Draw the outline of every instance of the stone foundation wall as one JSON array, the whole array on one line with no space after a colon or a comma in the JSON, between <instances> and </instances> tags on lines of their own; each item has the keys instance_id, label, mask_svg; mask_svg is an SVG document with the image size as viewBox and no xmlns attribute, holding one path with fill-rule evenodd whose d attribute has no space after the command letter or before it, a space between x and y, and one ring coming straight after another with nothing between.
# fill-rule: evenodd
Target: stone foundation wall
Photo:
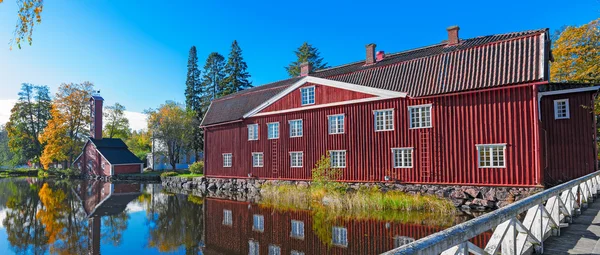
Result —
<instances>
[{"instance_id":1,"label":"stone foundation wall","mask_svg":"<svg viewBox=\"0 0 600 255\"><path fill-rule=\"evenodd\" d=\"M488 210L503 207L513 202L524 198L543 189L541 188L484 187L479 186L435 185L408 184L390 183L348 183L348 191L351 192L357 190L362 187L368 187L377 186L383 191L396 190L412 194L429 194L448 199L454 203L454 205L464 210ZM261 186L265 184L276 185L280 185L285 184L308 188L311 182L301 181L290 181L247 179L213 178L199 177L194 178L174 177L162 177L162 184L169 191L180 193L229 199L241 201L258 201L260 198L260 192Z\"/></svg>"}]
</instances>

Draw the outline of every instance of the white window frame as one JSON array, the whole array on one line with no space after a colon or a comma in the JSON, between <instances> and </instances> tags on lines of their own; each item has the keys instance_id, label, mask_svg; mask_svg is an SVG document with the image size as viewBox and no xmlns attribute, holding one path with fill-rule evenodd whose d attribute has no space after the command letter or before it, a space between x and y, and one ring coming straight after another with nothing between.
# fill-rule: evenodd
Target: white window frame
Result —
<instances>
[{"instance_id":1,"label":"white window frame","mask_svg":"<svg viewBox=\"0 0 600 255\"><path fill-rule=\"evenodd\" d=\"M332 244L338 246L347 247L348 243L348 233L347 228L343 227L339 227L335 226L337 227L332 227Z\"/></svg>"},{"instance_id":2,"label":"white window frame","mask_svg":"<svg viewBox=\"0 0 600 255\"><path fill-rule=\"evenodd\" d=\"M305 253L300 251L294 250L293 249L290 253L290 255L305 255Z\"/></svg>"},{"instance_id":3,"label":"white window frame","mask_svg":"<svg viewBox=\"0 0 600 255\"><path fill-rule=\"evenodd\" d=\"M412 147L403 147L401 148L393 148L391 149L392 153L392 159L393 167L396 168L413 168L413 164L414 154L413 156L414 148ZM408 160L409 165L405 165L405 157L407 157L407 155L402 152L406 152L406 150L409 154L408 153L409 161ZM396 153L400 153L400 162L395 161L397 160Z\"/></svg>"},{"instance_id":4,"label":"white window frame","mask_svg":"<svg viewBox=\"0 0 600 255\"><path fill-rule=\"evenodd\" d=\"M290 120L288 121L289 127L289 132L290 138L301 137L303 137L303 120L301 119L293 119L295 120ZM300 128L299 132L292 132L296 129L294 129L294 125L291 123L297 123L299 122L300 124Z\"/></svg>"},{"instance_id":5,"label":"white window frame","mask_svg":"<svg viewBox=\"0 0 600 255\"><path fill-rule=\"evenodd\" d=\"M223 167L227 167L228 168L232 167L232 153L224 153L222 154L223 158Z\"/></svg>"},{"instance_id":6,"label":"white window frame","mask_svg":"<svg viewBox=\"0 0 600 255\"><path fill-rule=\"evenodd\" d=\"M431 128L432 126L432 104L421 104L423 105L418 105L408 106L409 130L410 129L414 129ZM424 121L423 123L422 116L423 112L422 109L424 108L428 108L429 112L429 124L428 126L424 126ZM413 122L413 110L416 110L418 122ZM415 123L418 123L418 126L415 125Z\"/></svg>"},{"instance_id":7,"label":"white window frame","mask_svg":"<svg viewBox=\"0 0 600 255\"><path fill-rule=\"evenodd\" d=\"M233 221L232 212L233 211L224 209L223 212L223 220L222 225L231 226L233 225Z\"/></svg>"},{"instance_id":8,"label":"white window frame","mask_svg":"<svg viewBox=\"0 0 600 255\"><path fill-rule=\"evenodd\" d=\"M337 114L333 115L329 115L327 116L328 120L328 134L332 135L335 134L344 134L345 132L345 114ZM340 125L338 117L341 117L341 131L339 130ZM332 128L332 118L334 118L335 122L335 124ZM333 128L333 133L332 131Z\"/></svg>"},{"instance_id":9,"label":"white window frame","mask_svg":"<svg viewBox=\"0 0 600 255\"><path fill-rule=\"evenodd\" d=\"M260 245L258 241L250 240L249 241L249 255L259 255L260 249Z\"/></svg>"},{"instance_id":10,"label":"white window frame","mask_svg":"<svg viewBox=\"0 0 600 255\"><path fill-rule=\"evenodd\" d=\"M330 164L332 168L346 168L347 164L347 155L346 150L329 150L330 160ZM340 160L335 158L334 155L335 153L337 156L337 153L343 153L344 157L344 161L343 162ZM340 164L343 163L343 166ZM338 156L335 157L339 157L339 154ZM334 164L337 163L339 164Z\"/></svg>"},{"instance_id":11,"label":"white window frame","mask_svg":"<svg viewBox=\"0 0 600 255\"><path fill-rule=\"evenodd\" d=\"M395 119L394 114L395 112L393 108L388 108L390 109L386 109L374 110L373 112L374 128L375 132L379 132L392 131L394 130L395 123ZM385 114L383 116L382 122L383 121L382 125L383 129L378 129L378 121L377 117L378 113L386 113L391 111L391 128L386 126L387 120L390 118Z\"/></svg>"},{"instance_id":12,"label":"white window frame","mask_svg":"<svg viewBox=\"0 0 600 255\"><path fill-rule=\"evenodd\" d=\"M263 167L264 165L264 153L262 152L252 152L252 166L255 167ZM260 156L258 160L258 162L255 162L255 156Z\"/></svg>"},{"instance_id":13,"label":"white window frame","mask_svg":"<svg viewBox=\"0 0 600 255\"><path fill-rule=\"evenodd\" d=\"M476 145L477 153L477 158L478 168L506 168L506 160L507 162L506 154L506 150L507 144L503 143L505 144L478 144ZM493 155L493 149L498 147L502 147L501 153L502 151L502 162L501 160L502 165L498 164L496 167L494 164L495 163ZM484 150L489 150L489 155L490 159L489 166L482 166L481 158L481 154L480 153Z\"/></svg>"},{"instance_id":14,"label":"white window frame","mask_svg":"<svg viewBox=\"0 0 600 255\"><path fill-rule=\"evenodd\" d=\"M290 164L291 168L302 168L303 166L303 151L293 151L289 153L290 155ZM294 163L295 161L293 160L297 160L296 161L297 164L299 162L299 165L295 164ZM299 160L298 160L297 156L299 155L300 156Z\"/></svg>"},{"instance_id":15,"label":"white window frame","mask_svg":"<svg viewBox=\"0 0 600 255\"><path fill-rule=\"evenodd\" d=\"M280 127L279 122L269 122L271 123L267 123L268 140L269 139L279 139L280 135ZM276 126L276 129L272 129L272 126ZM277 136L272 136L272 135L276 135Z\"/></svg>"},{"instance_id":16,"label":"white window frame","mask_svg":"<svg viewBox=\"0 0 600 255\"><path fill-rule=\"evenodd\" d=\"M316 91L315 86L309 86L301 88L300 89L301 105L303 106L307 105L311 105L315 104L316 98L315 100L316 95ZM304 96L305 90L307 94L308 93L307 97L307 101L305 104L304 100ZM312 102L309 100L311 99L310 95L310 91L312 91Z\"/></svg>"},{"instance_id":17,"label":"white window frame","mask_svg":"<svg viewBox=\"0 0 600 255\"><path fill-rule=\"evenodd\" d=\"M570 118L570 114L569 99L556 99L558 100L554 100L554 115L555 119L568 119ZM565 116L559 116L558 106L560 102L565 104Z\"/></svg>"},{"instance_id":18,"label":"white window frame","mask_svg":"<svg viewBox=\"0 0 600 255\"><path fill-rule=\"evenodd\" d=\"M291 228L290 237L302 239L304 239L305 234L304 229L304 223L303 221L295 220L291 220Z\"/></svg>"},{"instance_id":19,"label":"white window frame","mask_svg":"<svg viewBox=\"0 0 600 255\"><path fill-rule=\"evenodd\" d=\"M281 255L281 249L280 247L276 245L270 244L269 247L268 251L268 255Z\"/></svg>"},{"instance_id":20,"label":"white window frame","mask_svg":"<svg viewBox=\"0 0 600 255\"><path fill-rule=\"evenodd\" d=\"M249 124L248 126L247 124L248 132L248 140L250 141L259 140L259 125L257 124ZM255 130L255 132L252 131Z\"/></svg>"},{"instance_id":21,"label":"white window frame","mask_svg":"<svg viewBox=\"0 0 600 255\"><path fill-rule=\"evenodd\" d=\"M264 216L259 214L254 214L253 217L253 230L255 231L264 232Z\"/></svg>"}]
</instances>

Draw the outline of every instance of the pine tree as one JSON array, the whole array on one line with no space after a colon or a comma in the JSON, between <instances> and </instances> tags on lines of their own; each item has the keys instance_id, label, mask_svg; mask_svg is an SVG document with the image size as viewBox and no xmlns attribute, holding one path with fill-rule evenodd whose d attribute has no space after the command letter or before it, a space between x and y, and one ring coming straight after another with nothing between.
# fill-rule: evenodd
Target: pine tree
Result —
<instances>
[{"instance_id":1,"label":"pine tree","mask_svg":"<svg viewBox=\"0 0 600 255\"><path fill-rule=\"evenodd\" d=\"M201 107L203 112L205 113L211 101L217 98L224 85L225 74L224 69L225 64L224 57L216 52L214 52L209 54L204 67L204 72L202 84L202 98L201 96L202 105Z\"/></svg>"},{"instance_id":2,"label":"pine tree","mask_svg":"<svg viewBox=\"0 0 600 255\"><path fill-rule=\"evenodd\" d=\"M199 156L199 152L203 150L203 131L199 125L204 116L203 106L202 97L201 99L202 94L201 71L199 71L197 54L195 46L192 46L189 53L188 64L188 69L186 83L186 89L185 93L186 99L186 110L192 112L195 117L193 121L192 130L193 135L187 146L194 150L197 160Z\"/></svg>"},{"instance_id":3,"label":"pine tree","mask_svg":"<svg viewBox=\"0 0 600 255\"><path fill-rule=\"evenodd\" d=\"M222 96L237 92L252 87L251 82L247 80L250 78L250 74L246 71L247 65L242 56L242 51L238 44L236 40L234 40L231 47L231 51L229 55L227 63L225 67L225 73L227 76L225 79L224 88L220 92L220 96Z\"/></svg>"},{"instance_id":4,"label":"pine tree","mask_svg":"<svg viewBox=\"0 0 600 255\"><path fill-rule=\"evenodd\" d=\"M306 42L304 42L295 52L297 59L296 61L292 62L285 68L291 78L300 75L300 65L305 62L310 63L311 68L310 72L317 70L326 68L330 67L328 65L320 55L320 53L317 48L314 47Z\"/></svg>"}]
</instances>

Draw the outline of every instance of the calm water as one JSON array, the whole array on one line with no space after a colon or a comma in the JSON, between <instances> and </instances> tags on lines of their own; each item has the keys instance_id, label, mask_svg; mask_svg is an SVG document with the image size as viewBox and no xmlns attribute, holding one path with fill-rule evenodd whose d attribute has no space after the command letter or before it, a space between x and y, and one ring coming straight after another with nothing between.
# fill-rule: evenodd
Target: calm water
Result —
<instances>
[{"instance_id":1,"label":"calm water","mask_svg":"<svg viewBox=\"0 0 600 255\"><path fill-rule=\"evenodd\" d=\"M464 216L408 214L389 212L372 212L361 215L335 215L321 210L284 210L276 208L268 208L244 202L199 197L176 194L163 191L160 184L113 184L96 181L74 182L47 182L33 179L0 179L0 254L374 254L383 252L446 228L468 218ZM489 238L489 233L476 238L475 243L480 243Z\"/></svg>"}]
</instances>

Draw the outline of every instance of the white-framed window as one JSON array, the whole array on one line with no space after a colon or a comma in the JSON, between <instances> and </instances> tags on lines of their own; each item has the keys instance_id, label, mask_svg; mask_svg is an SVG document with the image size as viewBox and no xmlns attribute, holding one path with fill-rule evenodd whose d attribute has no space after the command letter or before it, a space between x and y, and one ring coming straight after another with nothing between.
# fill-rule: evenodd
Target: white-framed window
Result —
<instances>
[{"instance_id":1,"label":"white-framed window","mask_svg":"<svg viewBox=\"0 0 600 255\"><path fill-rule=\"evenodd\" d=\"M299 120L291 120L289 121L290 133L290 137L302 137L303 135L303 123L302 119L297 119Z\"/></svg>"},{"instance_id":2,"label":"white-framed window","mask_svg":"<svg viewBox=\"0 0 600 255\"><path fill-rule=\"evenodd\" d=\"M254 215L253 216L253 230L263 232L264 230L264 217L265 216L256 214Z\"/></svg>"},{"instance_id":3,"label":"white-framed window","mask_svg":"<svg viewBox=\"0 0 600 255\"><path fill-rule=\"evenodd\" d=\"M301 105L308 105L315 104L315 87L313 86L309 87L305 87L300 89L301 95Z\"/></svg>"},{"instance_id":4,"label":"white-framed window","mask_svg":"<svg viewBox=\"0 0 600 255\"><path fill-rule=\"evenodd\" d=\"M253 152L252 155L252 161L253 167L263 167L264 161L264 154L261 152Z\"/></svg>"},{"instance_id":5,"label":"white-framed window","mask_svg":"<svg viewBox=\"0 0 600 255\"><path fill-rule=\"evenodd\" d=\"M105 168L106 164L107 163L103 162L101 164L101 169L103 170L107 170Z\"/></svg>"},{"instance_id":6,"label":"white-framed window","mask_svg":"<svg viewBox=\"0 0 600 255\"><path fill-rule=\"evenodd\" d=\"M224 153L222 154L223 156L223 167L232 167L232 153Z\"/></svg>"},{"instance_id":7,"label":"white-framed window","mask_svg":"<svg viewBox=\"0 0 600 255\"><path fill-rule=\"evenodd\" d=\"M231 226L233 223L232 215L232 211L230 210L223 210L223 220L222 224L224 225Z\"/></svg>"},{"instance_id":8,"label":"white-framed window","mask_svg":"<svg viewBox=\"0 0 600 255\"><path fill-rule=\"evenodd\" d=\"M478 164L479 168L505 168L505 160L506 144L483 144L481 145L476 145L478 153Z\"/></svg>"},{"instance_id":9,"label":"white-framed window","mask_svg":"<svg viewBox=\"0 0 600 255\"><path fill-rule=\"evenodd\" d=\"M335 115L329 115L328 118L328 128L329 134L342 134L345 132L344 127L345 118L344 114L339 114Z\"/></svg>"},{"instance_id":10,"label":"white-framed window","mask_svg":"<svg viewBox=\"0 0 600 255\"><path fill-rule=\"evenodd\" d=\"M410 128L429 128L432 126L431 123L431 104L425 104L427 105L422 105L410 106L408 107L410 126Z\"/></svg>"},{"instance_id":11,"label":"white-framed window","mask_svg":"<svg viewBox=\"0 0 600 255\"><path fill-rule=\"evenodd\" d=\"M386 109L384 110L375 110L374 113L374 119L375 131L387 131L394 130L394 120L393 113L394 113L393 109Z\"/></svg>"},{"instance_id":12,"label":"white-framed window","mask_svg":"<svg viewBox=\"0 0 600 255\"><path fill-rule=\"evenodd\" d=\"M259 138L259 133L258 128L259 130L259 125L257 124L249 124L251 125L247 125L248 129L248 140L258 140Z\"/></svg>"},{"instance_id":13,"label":"white-framed window","mask_svg":"<svg viewBox=\"0 0 600 255\"><path fill-rule=\"evenodd\" d=\"M295 220L291 220L291 231L290 236L296 238L304 238L304 222L302 221Z\"/></svg>"},{"instance_id":14,"label":"white-framed window","mask_svg":"<svg viewBox=\"0 0 600 255\"><path fill-rule=\"evenodd\" d=\"M332 243L335 245L342 246L346 246L348 245L347 234L347 229L343 227L333 227L332 230Z\"/></svg>"},{"instance_id":15,"label":"white-framed window","mask_svg":"<svg viewBox=\"0 0 600 255\"><path fill-rule=\"evenodd\" d=\"M412 160L413 148L392 148L393 160L393 164L394 168L412 168L413 166Z\"/></svg>"},{"instance_id":16,"label":"white-framed window","mask_svg":"<svg viewBox=\"0 0 600 255\"><path fill-rule=\"evenodd\" d=\"M346 166L346 151L344 150L330 150L330 155L331 167L334 168L345 168Z\"/></svg>"},{"instance_id":17,"label":"white-framed window","mask_svg":"<svg viewBox=\"0 0 600 255\"><path fill-rule=\"evenodd\" d=\"M406 245L415 241L415 239L410 237L404 236L395 236L394 239L394 248L397 248Z\"/></svg>"},{"instance_id":18,"label":"white-framed window","mask_svg":"<svg viewBox=\"0 0 600 255\"><path fill-rule=\"evenodd\" d=\"M300 251L292 250L290 254L291 255L305 255L305 253Z\"/></svg>"},{"instance_id":19,"label":"white-framed window","mask_svg":"<svg viewBox=\"0 0 600 255\"><path fill-rule=\"evenodd\" d=\"M296 168L303 167L303 152L290 152L290 161L291 167Z\"/></svg>"},{"instance_id":20,"label":"white-framed window","mask_svg":"<svg viewBox=\"0 0 600 255\"><path fill-rule=\"evenodd\" d=\"M258 241L250 240L249 241L249 255L259 255L259 243Z\"/></svg>"},{"instance_id":21,"label":"white-framed window","mask_svg":"<svg viewBox=\"0 0 600 255\"><path fill-rule=\"evenodd\" d=\"M281 248L278 246L274 245L270 244L272 245L269 245L268 255L281 255Z\"/></svg>"},{"instance_id":22,"label":"white-framed window","mask_svg":"<svg viewBox=\"0 0 600 255\"><path fill-rule=\"evenodd\" d=\"M268 139L278 139L279 137L279 122L274 122L272 123L267 123L268 135Z\"/></svg>"},{"instance_id":23,"label":"white-framed window","mask_svg":"<svg viewBox=\"0 0 600 255\"><path fill-rule=\"evenodd\" d=\"M554 111L555 119L569 119L570 117L569 103L569 99L561 99L557 100L554 100Z\"/></svg>"}]
</instances>

